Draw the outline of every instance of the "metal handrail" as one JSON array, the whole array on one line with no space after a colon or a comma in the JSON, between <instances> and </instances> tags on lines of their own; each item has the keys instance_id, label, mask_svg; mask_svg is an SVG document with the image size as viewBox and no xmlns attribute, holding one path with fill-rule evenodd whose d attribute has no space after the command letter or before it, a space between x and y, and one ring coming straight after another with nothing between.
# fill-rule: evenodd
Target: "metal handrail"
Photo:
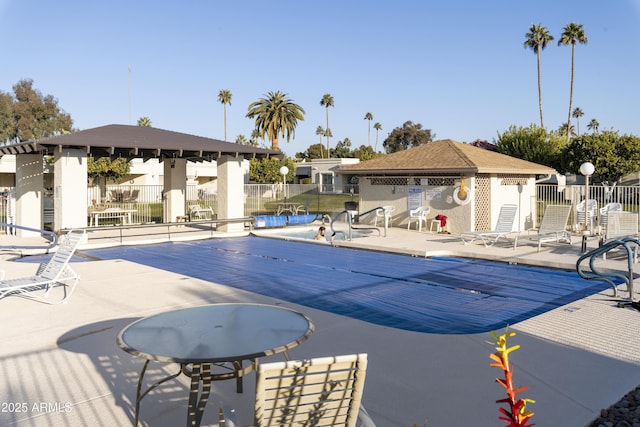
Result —
<instances>
[{"instance_id":1,"label":"metal handrail","mask_svg":"<svg viewBox=\"0 0 640 427\"><path fill-rule=\"evenodd\" d=\"M48 253L48 251L56 246L58 242L58 237L56 233L48 230L45 230L18 225L10 223L0 223L0 227L5 227L8 229L16 229L35 232L48 236L51 236L51 243L47 246L19 245L11 245L10 247L13 249L45 249ZM5 246L0 246L1 249Z\"/></svg>"},{"instance_id":2,"label":"metal handrail","mask_svg":"<svg viewBox=\"0 0 640 427\"><path fill-rule=\"evenodd\" d=\"M340 233L345 235L350 242L352 239L352 230L365 229L377 230L380 235L380 231L379 227L353 226L353 218L358 218L365 215L383 208L382 207L378 207L352 217L351 212L352 211L346 210L338 213L330 222L330 226L332 233L336 234ZM348 227L348 234L341 230L334 230L334 222L343 215L346 215L347 219ZM387 223L385 220L385 238L387 234Z\"/></svg>"},{"instance_id":3,"label":"metal handrail","mask_svg":"<svg viewBox=\"0 0 640 427\"><path fill-rule=\"evenodd\" d=\"M618 296L616 285L611 278L617 278L623 280L627 287L629 295L629 300L633 302L633 284L634 278L633 267L636 257L637 248L640 244L638 239L630 237L623 238L614 240L607 242L601 246L590 251L579 257L576 263L576 270L581 277L587 280L599 280L607 283L613 288L614 297ZM606 272L595 266L595 261L597 257L605 254L614 249L623 247L627 254L627 258L628 266L626 275L613 272ZM589 260L589 265L592 275L587 274L583 270L582 262L587 259ZM637 247L632 248L633 244Z\"/></svg>"}]
</instances>

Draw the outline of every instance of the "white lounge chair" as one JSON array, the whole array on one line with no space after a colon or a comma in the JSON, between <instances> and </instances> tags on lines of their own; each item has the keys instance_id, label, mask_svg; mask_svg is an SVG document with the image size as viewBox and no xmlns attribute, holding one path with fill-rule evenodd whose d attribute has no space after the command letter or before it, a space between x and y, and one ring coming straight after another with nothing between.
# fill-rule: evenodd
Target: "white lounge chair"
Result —
<instances>
[{"instance_id":1,"label":"white lounge chair","mask_svg":"<svg viewBox=\"0 0 640 427\"><path fill-rule=\"evenodd\" d=\"M197 204L191 205L189 207L190 220L198 219L213 219L214 214L212 208L208 207L204 208Z\"/></svg>"},{"instance_id":2,"label":"white lounge chair","mask_svg":"<svg viewBox=\"0 0 640 427\"><path fill-rule=\"evenodd\" d=\"M501 206L495 229L490 231L486 231L466 232L461 234L461 238L464 244L471 243L477 239L481 239L485 247L491 246L497 242L501 238L507 239L507 235L513 232L513 226L518 207L514 204L506 204Z\"/></svg>"},{"instance_id":3,"label":"white lounge chair","mask_svg":"<svg viewBox=\"0 0 640 427\"><path fill-rule=\"evenodd\" d=\"M560 242L571 243L571 238L567 230L567 224L571 210L571 205L547 205L538 229L527 230L527 234L526 239L537 242L537 249L538 253L543 243L551 242L560 243ZM519 238L521 237L517 236L514 245L516 249Z\"/></svg>"},{"instance_id":4,"label":"white lounge chair","mask_svg":"<svg viewBox=\"0 0 640 427\"><path fill-rule=\"evenodd\" d=\"M260 364L257 371L254 422L254 427L287 426L299 427L311 426L376 427L361 404L367 365L367 354L358 354L318 358L309 360L280 362ZM224 407L220 412L220 425L227 427L239 427L234 409Z\"/></svg>"},{"instance_id":5,"label":"white lounge chair","mask_svg":"<svg viewBox=\"0 0 640 427\"><path fill-rule=\"evenodd\" d=\"M427 206L421 206L417 208L409 210L409 217L407 225L407 230L411 229L410 228L411 221L416 221L418 224L418 229L420 233L422 230L422 223L424 222L426 229L427 220L427 216L431 209Z\"/></svg>"},{"instance_id":6,"label":"white lounge chair","mask_svg":"<svg viewBox=\"0 0 640 427\"><path fill-rule=\"evenodd\" d=\"M598 223L600 232L606 232L608 221L608 214L611 212L617 212L622 211L622 203L613 202L607 204L602 208L600 210L599 221Z\"/></svg>"},{"instance_id":7,"label":"white lounge chair","mask_svg":"<svg viewBox=\"0 0 640 427\"><path fill-rule=\"evenodd\" d=\"M639 216L637 212L615 211L610 211L608 214L609 217L607 223L605 234L605 243L613 240L617 240L626 237L639 238ZM636 251L634 249L634 263L637 257ZM603 254L603 259L606 259L606 253Z\"/></svg>"},{"instance_id":8,"label":"white lounge chair","mask_svg":"<svg viewBox=\"0 0 640 427\"><path fill-rule=\"evenodd\" d=\"M597 200L593 199L588 199L588 208L586 214L587 223L589 228L593 230L596 214L598 210L598 205ZM576 205L576 220L577 226L585 225L585 199Z\"/></svg>"},{"instance_id":9,"label":"white lounge chair","mask_svg":"<svg viewBox=\"0 0 640 427\"><path fill-rule=\"evenodd\" d=\"M84 238L86 234L84 230L71 230L65 236L58 248L48 263L40 265L35 275L27 277L10 279L0 281L0 298L11 295L18 295L25 296L50 304L57 304L66 302L71 296L79 280L79 275L69 267L70 260L76 251L79 244ZM63 296L60 300L53 300L49 299L49 293L53 288L59 286L64 287Z\"/></svg>"}]
</instances>

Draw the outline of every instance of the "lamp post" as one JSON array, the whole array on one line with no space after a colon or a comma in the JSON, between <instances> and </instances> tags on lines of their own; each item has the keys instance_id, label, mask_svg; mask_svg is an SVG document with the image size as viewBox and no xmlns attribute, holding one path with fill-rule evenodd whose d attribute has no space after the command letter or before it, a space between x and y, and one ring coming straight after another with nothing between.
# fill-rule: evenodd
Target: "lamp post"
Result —
<instances>
[{"instance_id":1,"label":"lamp post","mask_svg":"<svg viewBox=\"0 0 640 427\"><path fill-rule=\"evenodd\" d=\"M584 202L585 202L584 208L585 220L585 230L589 222L588 213L589 189L589 177L594 173L595 169L594 165L590 162L586 162L580 165L580 173L585 176L585 198ZM590 235L594 231L590 228Z\"/></svg>"},{"instance_id":2,"label":"lamp post","mask_svg":"<svg viewBox=\"0 0 640 427\"><path fill-rule=\"evenodd\" d=\"M280 173L283 177L283 186L284 198L286 201L286 195L287 197L286 190L286 175L288 174L289 170L287 166L282 166L279 170Z\"/></svg>"}]
</instances>

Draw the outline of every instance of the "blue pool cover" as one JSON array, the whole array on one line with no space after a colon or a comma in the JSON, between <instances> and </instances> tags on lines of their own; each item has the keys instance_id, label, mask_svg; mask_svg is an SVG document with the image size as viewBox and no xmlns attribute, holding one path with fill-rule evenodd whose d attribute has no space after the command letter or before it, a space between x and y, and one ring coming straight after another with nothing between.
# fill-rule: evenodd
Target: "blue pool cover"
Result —
<instances>
[{"instance_id":1,"label":"blue pool cover","mask_svg":"<svg viewBox=\"0 0 640 427\"><path fill-rule=\"evenodd\" d=\"M583 280L574 272L486 261L444 257L420 258L393 254L255 237L224 239L90 250L83 253L99 259L122 259L178 273L385 326L420 332L444 334L481 333L506 327L608 288L606 284Z\"/></svg>"}]
</instances>

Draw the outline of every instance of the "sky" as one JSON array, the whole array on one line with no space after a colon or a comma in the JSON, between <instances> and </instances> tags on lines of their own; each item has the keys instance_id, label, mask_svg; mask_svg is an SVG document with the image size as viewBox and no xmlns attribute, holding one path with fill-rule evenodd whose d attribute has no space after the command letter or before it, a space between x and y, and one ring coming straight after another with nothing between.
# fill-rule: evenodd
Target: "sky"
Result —
<instances>
[{"instance_id":1,"label":"sky","mask_svg":"<svg viewBox=\"0 0 640 427\"><path fill-rule=\"evenodd\" d=\"M12 87L22 79L31 79L39 92L56 97L61 108L72 116L74 128L82 130L110 124L136 124L139 117L148 116L154 127L224 140L223 105L217 100L219 91L226 88L232 92L232 104L227 106L227 140L233 142L240 133L249 139L255 123L245 116L249 105L272 91L281 91L305 110L304 121L299 122L291 141L280 140L280 148L290 157L321 141L315 133L318 126L326 127L326 109L319 104L324 94L332 94L335 105L329 109L329 126L332 130L331 147L348 137L353 148L368 144L380 151L387 134L409 120L435 132L435 138L469 142L480 139L492 142L511 126L539 124L536 54L522 45L532 23L544 25L555 38L541 54L543 117L547 129L557 129L567 121L571 70L571 46L557 46L563 27L572 21L583 25L589 43L576 46L573 108L580 107L584 114L578 125L582 133L591 119L597 119L601 128L640 136L640 0L539 0L532 2L505 0L408 0L240 1L191 0L173 1L0 0L0 34L3 41L0 91L12 93ZM377 121L383 126L377 137L373 126ZM371 123L363 118L369 111L373 116Z\"/></svg>"}]
</instances>

